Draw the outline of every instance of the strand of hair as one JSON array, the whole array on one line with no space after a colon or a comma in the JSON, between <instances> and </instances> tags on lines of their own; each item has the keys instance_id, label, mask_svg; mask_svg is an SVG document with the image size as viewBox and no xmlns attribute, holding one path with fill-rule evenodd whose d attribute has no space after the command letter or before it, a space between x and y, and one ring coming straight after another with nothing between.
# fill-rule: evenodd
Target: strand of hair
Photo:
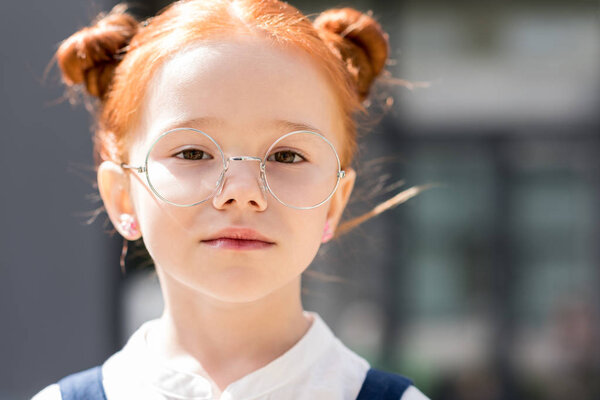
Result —
<instances>
[{"instance_id":1,"label":"strand of hair","mask_svg":"<svg viewBox=\"0 0 600 400\"><path fill-rule=\"evenodd\" d=\"M371 218L376 216L405 202L426 190L439 185L433 184L425 184L427 185L414 186L399 193L378 205L368 212L367 212L340 225L336 231L335 236L336 238L350 231Z\"/></svg>"}]
</instances>

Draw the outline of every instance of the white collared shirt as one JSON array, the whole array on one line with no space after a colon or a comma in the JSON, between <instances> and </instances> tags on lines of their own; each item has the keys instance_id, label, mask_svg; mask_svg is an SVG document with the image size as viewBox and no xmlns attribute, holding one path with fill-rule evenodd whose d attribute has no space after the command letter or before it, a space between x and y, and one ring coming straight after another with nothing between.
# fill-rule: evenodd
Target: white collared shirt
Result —
<instances>
[{"instance_id":1,"label":"white collared shirt","mask_svg":"<svg viewBox=\"0 0 600 400\"><path fill-rule=\"evenodd\" d=\"M134 399L157 400L278 400L286 399L303 400L328 399L355 400L370 367L367 361L350 350L337 339L317 313L306 312L314 321L304 336L289 350L268 364L232 383L220 392L216 384L205 374L187 372L184 364L170 365L159 359L146 342L146 334L159 320L147 321L131 337L123 349L109 358L102 366L103 386L108 400L130 400ZM62 400L58 384L52 384L39 393L31 400ZM410 386L400 400L429 400L417 388Z\"/></svg>"}]
</instances>

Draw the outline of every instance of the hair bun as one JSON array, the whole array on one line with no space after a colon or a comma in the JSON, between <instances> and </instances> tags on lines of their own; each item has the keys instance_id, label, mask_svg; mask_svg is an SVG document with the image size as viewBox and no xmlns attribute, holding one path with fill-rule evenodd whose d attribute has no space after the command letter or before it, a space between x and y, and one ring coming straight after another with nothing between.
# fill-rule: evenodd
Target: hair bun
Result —
<instances>
[{"instance_id":1,"label":"hair bun","mask_svg":"<svg viewBox=\"0 0 600 400\"><path fill-rule=\"evenodd\" d=\"M63 80L69 85L84 83L89 93L102 99L111 82L114 70L120 61L119 56L121 52L138 30L139 24L135 18L125 12L126 7L120 4L114 7L110 13L100 16L93 26L84 28L72 35L61 44L56 54L59 67L62 71Z\"/></svg>"},{"instance_id":2,"label":"hair bun","mask_svg":"<svg viewBox=\"0 0 600 400\"><path fill-rule=\"evenodd\" d=\"M374 80L383 70L388 56L388 36L371 16L351 8L334 9L323 12L314 22L314 26L318 29L322 37L329 46L346 64L348 70L354 79L357 86L357 90L361 100L365 99Z\"/></svg>"}]
</instances>

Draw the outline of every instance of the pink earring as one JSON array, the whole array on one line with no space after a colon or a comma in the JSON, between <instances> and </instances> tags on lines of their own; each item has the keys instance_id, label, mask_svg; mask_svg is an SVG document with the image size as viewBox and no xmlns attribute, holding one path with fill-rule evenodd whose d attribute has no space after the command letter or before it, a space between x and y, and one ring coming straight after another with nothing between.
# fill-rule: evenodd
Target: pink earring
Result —
<instances>
[{"instance_id":1,"label":"pink earring","mask_svg":"<svg viewBox=\"0 0 600 400\"><path fill-rule=\"evenodd\" d=\"M139 228L135 217L129 214L122 214L120 217L120 225L121 229L125 234L127 236L132 237L137 237L140 233Z\"/></svg>"},{"instance_id":2,"label":"pink earring","mask_svg":"<svg viewBox=\"0 0 600 400\"><path fill-rule=\"evenodd\" d=\"M322 243L326 243L332 239L333 237L333 233L331 227L329 223L329 220L327 220L324 229L322 239Z\"/></svg>"}]
</instances>

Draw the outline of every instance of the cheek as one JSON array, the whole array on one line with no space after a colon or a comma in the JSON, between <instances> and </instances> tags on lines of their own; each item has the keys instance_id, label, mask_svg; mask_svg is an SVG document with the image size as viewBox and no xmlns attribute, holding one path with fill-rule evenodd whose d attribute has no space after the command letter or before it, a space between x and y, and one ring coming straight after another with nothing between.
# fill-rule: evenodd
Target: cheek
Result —
<instances>
[{"instance_id":1,"label":"cheek","mask_svg":"<svg viewBox=\"0 0 600 400\"><path fill-rule=\"evenodd\" d=\"M163 202L155 197L146 186L139 182L135 182L131 188L131 192L136 214L146 247L154 260L158 263L164 259L167 254L177 254L177 245L182 243L182 241L193 239L193 229L198 212L194 207L186 208L173 207Z\"/></svg>"},{"instance_id":2,"label":"cheek","mask_svg":"<svg viewBox=\"0 0 600 400\"><path fill-rule=\"evenodd\" d=\"M297 215L292 219L289 227L291 240L289 244L292 248L290 253L295 260L295 263L305 268L310 264L316 255L320 247L326 218L326 211L325 207L320 207L314 210L309 210L297 211Z\"/></svg>"}]
</instances>

